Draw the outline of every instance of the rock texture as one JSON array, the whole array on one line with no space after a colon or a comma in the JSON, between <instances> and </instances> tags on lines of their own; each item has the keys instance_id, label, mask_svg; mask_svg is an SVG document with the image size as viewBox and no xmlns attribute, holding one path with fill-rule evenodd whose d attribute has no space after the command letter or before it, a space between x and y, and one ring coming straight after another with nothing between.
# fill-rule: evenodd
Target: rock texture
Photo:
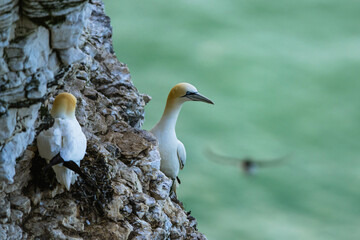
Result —
<instances>
[{"instance_id":1,"label":"rock texture","mask_svg":"<svg viewBox=\"0 0 360 240\"><path fill-rule=\"evenodd\" d=\"M126 65L118 62L112 49L110 19L104 15L102 1L66 0L5 0L0 2L0 151L0 239L206 239L196 228L196 220L184 211L180 202L175 198L169 198L171 182L159 169L160 159L156 139L148 132L140 129L144 118L144 106L150 100L149 96L140 94L131 82L129 70ZM68 192L58 184L52 171L42 172L45 161L39 157L34 141L39 132L50 127L53 121L49 114L49 110L56 94L65 91L71 92L78 100L77 117L88 139L87 155L80 165L96 183L96 187L80 178Z\"/></svg>"}]
</instances>

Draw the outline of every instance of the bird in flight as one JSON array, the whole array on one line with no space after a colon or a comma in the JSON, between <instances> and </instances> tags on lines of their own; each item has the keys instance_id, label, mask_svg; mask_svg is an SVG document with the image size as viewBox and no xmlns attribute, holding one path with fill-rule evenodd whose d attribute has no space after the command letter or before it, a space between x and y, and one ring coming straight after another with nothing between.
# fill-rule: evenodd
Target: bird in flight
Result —
<instances>
[{"instance_id":1,"label":"bird in flight","mask_svg":"<svg viewBox=\"0 0 360 240\"><path fill-rule=\"evenodd\" d=\"M254 174L258 168L263 168L276 166L282 163L287 159L288 159L288 155L278 158L270 160L256 160L252 158L248 157L244 157L244 158L228 156L222 155L215 152L211 149L209 148L205 150L205 155L212 161L221 164L238 167L245 173L248 174Z\"/></svg>"}]
</instances>

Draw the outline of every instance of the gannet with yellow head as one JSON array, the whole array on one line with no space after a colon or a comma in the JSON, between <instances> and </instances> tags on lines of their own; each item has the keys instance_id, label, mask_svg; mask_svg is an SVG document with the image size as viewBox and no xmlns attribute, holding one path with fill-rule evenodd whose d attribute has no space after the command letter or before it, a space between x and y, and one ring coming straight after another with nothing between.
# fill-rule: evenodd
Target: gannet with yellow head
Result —
<instances>
[{"instance_id":1,"label":"gannet with yellow head","mask_svg":"<svg viewBox=\"0 0 360 240\"><path fill-rule=\"evenodd\" d=\"M154 134L158 141L159 145L159 150L161 158L160 170L167 176L175 181L179 173L179 169L183 169L186 162L186 153L185 148L181 141L178 140L176 135L175 128L177 120L179 114L183 103L189 101L200 101L211 104L215 104L210 99L200 94L194 86L188 83L179 83L172 88L168 96L164 112L160 120L150 131Z\"/></svg>"},{"instance_id":2,"label":"gannet with yellow head","mask_svg":"<svg viewBox=\"0 0 360 240\"><path fill-rule=\"evenodd\" d=\"M55 99L51 112L51 114L55 119L54 125L49 129L40 133L37 139L37 146L41 157L46 159L47 163L52 167L56 175L57 180L69 190L71 185L76 181L77 177L76 173L71 169L75 168L79 169L80 162L84 157L86 150L87 140L75 116L76 103L77 101L73 95L69 93L60 93Z\"/></svg>"}]
</instances>

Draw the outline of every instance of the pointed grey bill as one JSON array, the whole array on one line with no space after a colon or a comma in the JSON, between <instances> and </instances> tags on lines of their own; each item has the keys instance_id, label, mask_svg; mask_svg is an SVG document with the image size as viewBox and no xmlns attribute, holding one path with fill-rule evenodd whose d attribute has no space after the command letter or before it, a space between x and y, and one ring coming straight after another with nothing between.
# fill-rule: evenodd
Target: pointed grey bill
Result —
<instances>
[{"instance_id":1,"label":"pointed grey bill","mask_svg":"<svg viewBox=\"0 0 360 240\"><path fill-rule=\"evenodd\" d=\"M186 95L186 97L194 101L200 101L205 102L211 104L215 104L212 101L203 95L197 92L197 93L190 94Z\"/></svg>"}]
</instances>

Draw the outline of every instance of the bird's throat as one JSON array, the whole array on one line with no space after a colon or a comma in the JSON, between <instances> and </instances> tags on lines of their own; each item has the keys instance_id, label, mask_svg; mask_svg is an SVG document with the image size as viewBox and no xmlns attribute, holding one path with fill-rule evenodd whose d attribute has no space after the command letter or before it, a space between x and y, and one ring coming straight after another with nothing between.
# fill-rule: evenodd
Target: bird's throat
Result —
<instances>
[{"instance_id":1,"label":"bird's throat","mask_svg":"<svg viewBox=\"0 0 360 240\"><path fill-rule=\"evenodd\" d=\"M158 125L167 130L174 131L175 131L175 128L178 117L179 114L182 106L182 102L171 101L168 100L163 114L161 119Z\"/></svg>"}]
</instances>

